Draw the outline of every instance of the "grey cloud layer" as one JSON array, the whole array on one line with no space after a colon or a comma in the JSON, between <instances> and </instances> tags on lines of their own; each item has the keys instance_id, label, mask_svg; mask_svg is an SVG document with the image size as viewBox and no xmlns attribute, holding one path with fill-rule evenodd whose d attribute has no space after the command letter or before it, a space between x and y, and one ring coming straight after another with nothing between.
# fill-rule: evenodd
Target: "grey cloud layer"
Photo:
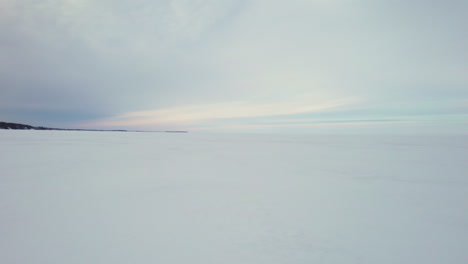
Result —
<instances>
[{"instance_id":1,"label":"grey cloud layer","mask_svg":"<svg viewBox=\"0 0 468 264\"><path fill-rule=\"evenodd\" d=\"M426 111L438 113L448 104L463 105L452 110L450 114L466 113L466 101L468 97L465 48L468 43L464 31L467 25L464 15L467 9L466 1L355 1L347 0L237 1L233 0L217 1L172 0L158 1L139 0L101 1L79 0L58 1L4 0L0 9L0 119L27 122L39 120L60 126L68 118L69 123L105 119L130 112L169 108L187 104L210 104L244 99L264 101L304 94L312 94L324 101L352 97L358 97L369 101L370 112L373 104L383 109L403 105L411 112Z\"/></svg>"},{"instance_id":2,"label":"grey cloud layer","mask_svg":"<svg viewBox=\"0 0 468 264\"><path fill-rule=\"evenodd\" d=\"M178 66L179 56L190 49L190 43L197 44L201 36L207 31L234 6L232 1L225 1L222 5L214 1L25 1L6 1L0 26L0 55L2 59L1 76L1 98L2 118L8 118L10 113L20 110L40 111L44 108L59 111L71 111L82 112L96 111L97 115L115 114L120 112L159 105L164 105L165 95L174 100L172 93L181 94L189 88L178 81L180 77ZM187 75L188 82L195 79L197 70L193 69L193 76Z\"/></svg>"}]
</instances>

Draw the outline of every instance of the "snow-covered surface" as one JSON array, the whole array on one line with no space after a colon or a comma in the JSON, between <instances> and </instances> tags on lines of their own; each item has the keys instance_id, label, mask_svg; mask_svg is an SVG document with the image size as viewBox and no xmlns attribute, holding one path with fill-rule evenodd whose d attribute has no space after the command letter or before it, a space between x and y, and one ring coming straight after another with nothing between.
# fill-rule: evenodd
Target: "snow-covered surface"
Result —
<instances>
[{"instance_id":1,"label":"snow-covered surface","mask_svg":"<svg viewBox=\"0 0 468 264\"><path fill-rule=\"evenodd\" d=\"M123 264L136 263L187 264L410 264L468 264L468 136L385 136L241 135L47 131L20 131L2 130L0 137L0 263L7 264Z\"/></svg>"}]
</instances>

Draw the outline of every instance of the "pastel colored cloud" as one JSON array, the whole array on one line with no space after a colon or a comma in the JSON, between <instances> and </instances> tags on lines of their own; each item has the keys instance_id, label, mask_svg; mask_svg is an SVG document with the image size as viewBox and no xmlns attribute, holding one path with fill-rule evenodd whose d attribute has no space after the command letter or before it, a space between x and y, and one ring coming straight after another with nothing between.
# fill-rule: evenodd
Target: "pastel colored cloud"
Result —
<instances>
[{"instance_id":1,"label":"pastel colored cloud","mask_svg":"<svg viewBox=\"0 0 468 264\"><path fill-rule=\"evenodd\" d=\"M232 119L253 118L257 118L273 116L285 116L313 112L315 113L344 107L356 103L357 99L345 99L328 102L318 102L312 98L303 97L299 99L293 99L286 101L264 103L240 101L211 104L187 105L176 107L156 110L132 112L91 124L86 125L129 127L138 127L169 128L170 126L187 127L199 125L214 120Z\"/></svg>"}]
</instances>

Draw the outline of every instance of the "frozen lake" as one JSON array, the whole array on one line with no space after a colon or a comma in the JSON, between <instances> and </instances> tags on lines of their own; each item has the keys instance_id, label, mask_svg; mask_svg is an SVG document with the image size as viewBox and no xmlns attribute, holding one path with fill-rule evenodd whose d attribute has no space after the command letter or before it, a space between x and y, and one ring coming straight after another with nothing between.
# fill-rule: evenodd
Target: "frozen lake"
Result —
<instances>
[{"instance_id":1,"label":"frozen lake","mask_svg":"<svg viewBox=\"0 0 468 264\"><path fill-rule=\"evenodd\" d=\"M113 264L146 263L177 264L361 264L468 264L468 136L356 136L193 134L0 130L0 264Z\"/></svg>"}]
</instances>

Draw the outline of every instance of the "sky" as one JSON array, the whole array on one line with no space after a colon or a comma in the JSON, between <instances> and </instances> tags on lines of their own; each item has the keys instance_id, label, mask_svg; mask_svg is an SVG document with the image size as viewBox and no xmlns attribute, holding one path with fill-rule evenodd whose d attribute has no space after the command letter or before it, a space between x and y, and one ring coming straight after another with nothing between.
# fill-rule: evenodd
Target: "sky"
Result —
<instances>
[{"instance_id":1,"label":"sky","mask_svg":"<svg viewBox=\"0 0 468 264\"><path fill-rule=\"evenodd\" d=\"M455 0L235 0L0 0L0 120L35 125L74 128L286 133L468 133L468 36L467 1Z\"/></svg>"}]
</instances>

